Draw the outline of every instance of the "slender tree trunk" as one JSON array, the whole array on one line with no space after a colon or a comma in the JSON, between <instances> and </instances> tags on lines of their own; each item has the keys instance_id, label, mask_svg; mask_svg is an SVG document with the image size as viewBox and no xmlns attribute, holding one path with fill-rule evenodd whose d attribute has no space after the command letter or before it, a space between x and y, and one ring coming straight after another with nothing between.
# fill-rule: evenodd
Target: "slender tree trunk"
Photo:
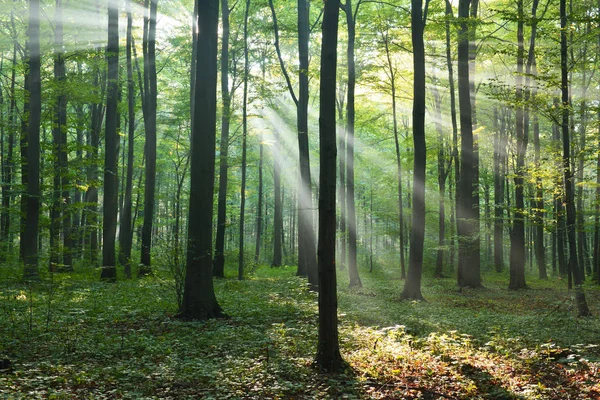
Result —
<instances>
[{"instance_id":1,"label":"slender tree trunk","mask_svg":"<svg viewBox=\"0 0 600 400\"><path fill-rule=\"evenodd\" d=\"M248 95L249 56L248 51L248 20L250 4L250 0L246 0L246 5L244 19L244 74L243 78L242 127L243 131L242 138L242 155L241 168L240 211L239 232L238 279L242 280L244 276L244 236L245 217L246 187L247 165L247 134L248 130L247 117Z\"/></svg>"},{"instance_id":2,"label":"slender tree trunk","mask_svg":"<svg viewBox=\"0 0 600 400\"><path fill-rule=\"evenodd\" d=\"M318 339L316 362L319 366L328 371L340 371L344 365L339 349L337 307L337 293L335 255L336 217L336 122L335 101L336 85L338 20L339 12L338 2L325 2L321 56L319 137L320 141L319 229L318 254L318 282L319 294L318 298L319 316Z\"/></svg>"},{"instance_id":3,"label":"slender tree trunk","mask_svg":"<svg viewBox=\"0 0 600 400\"><path fill-rule=\"evenodd\" d=\"M15 134L18 130L17 122L16 103L15 91L16 81L17 45L16 41L13 45L12 67L11 70L10 93L9 118L9 127L6 159L4 163L3 175L2 198L2 236L0 240L2 246L3 258L6 259L11 251L12 243L10 209L13 197L13 178L15 166L14 154ZM13 13L10 20L14 21Z\"/></svg>"},{"instance_id":4,"label":"slender tree trunk","mask_svg":"<svg viewBox=\"0 0 600 400\"><path fill-rule=\"evenodd\" d=\"M145 119L145 138L146 160L145 179L144 202L144 218L142 228L142 235L140 269L138 271L138 276L143 276L151 273L151 254L152 232L154 213L156 182L156 158L157 124L156 120L157 106L157 83L156 60L156 28L157 8L158 0L147 0L147 7L149 7L149 15L147 31L147 40L143 47L145 48L144 57L145 94L146 100L144 106L147 111L144 115Z\"/></svg>"},{"instance_id":5,"label":"slender tree trunk","mask_svg":"<svg viewBox=\"0 0 600 400\"><path fill-rule=\"evenodd\" d=\"M339 258L337 262L338 267L342 270L346 269L347 259L347 233L346 214L347 210L346 193L346 131L343 127L345 95L344 91L340 90L338 92L338 131L339 141L338 145L339 161L339 176L338 191L340 215L339 222L339 228L340 234L339 241L340 243Z\"/></svg>"},{"instance_id":6,"label":"slender tree trunk","mask_svg":"<svg viewBox=\"0 0 600 400\"><path fill-rule=\"evenodd\" d=\"M452 160L447 161L444 146L444 132L441 121L442 121L441 98L439 91L435 85L432 88L434 100L434 111L436 118L435 126L438 133L438 150L437 154L438 180L438 209L439 213L438 226L438 246L435 271L433 276L440 278L444 276L443 271L446 242L445 237L446 223L445 198L447 177L450 171Z\"/></svg>"},{"instance_id":7,"label":"slender tree trunk","mask_svg":"<svg viewBox=\"0 0 600 400\"><path fill-rule=\"evenodd\" d=\"M278 138L276 138L273 147L273 162L274 210L273 222L274 226L273 235L273 260L271 266L274 267L280 267L282 264L282 251L283 243L282 245L283 225L283 209L281 189L281 172L280 159L279 161L280 154Z\"/></svg>"},{"instance_id":8,"label":"slender tree trunk","mask_svg":"<svg viewBox=\"0 0 600 400\"><path fill-rule=\"evenodd\" d=\"M215 277L224 278L224 256L226 221L227 197L228 171L228 159L229 137L231 109L231 92L229 88L229 41L230 33L228 0L221 0L222 25L221 74L221 92L222 102L221 131L219 154L219 186L217 212L217 227L213 273Z\"/></svg>"},{"instance_id":9,"label":"slender tree trunk","mask_svg":"<svg viewBox=\"0 0 600 400\"><path fill-rule=\"evenodd\" d=\"M561 128L562 132L563 154L563 164L565 191L565 199L567 219L567 232L569 247L569 263L568 267L573 275L575 290L576 302L579 316L589 316L590 314L583 288L583 279L582 272L578 265L576 235L576 220L574 199L573 176L571 169L570 156L569 127L569 113L570 103L569 98L567 54L568 47L567 42L567 26L568 20L566 12L566 0L560 0L561 32L561 81L562 103L562 123Z\"/></svg>"},{"instance_id":10,"label":"slender tree trunk","mask_svg":"<svg viewBox=\"0 0 600 400\"><path fill-rule=\"evenodd\" d=\"M446 53L446 60L448 71L448 77L450 97L450 112L452 127L452 153L451 157L454 163L454 183L457 189L459 182L460 161L458 153L458 127L456 107L456 95L454 73L451 48L451 23L454 19L452 7L450 0L445 0L445 16L446 20L445 25ZM455 202L452 204L451 223L452 230L456 227ZM454 235L452 235L451 256L451 265L453 269L455 265L454 260L455 249L454 240Z\"/></svg>"},{"instance_id":11,"label":"slender tree trunk","mask_svg":"<svg viewBox=\"0 0 600 400\"><path fill-rule=\"evenodd\" d=\"M345 199L347 210L346 217L346 221L348 233L348 248L347 257L349 276L349 287L362 287L357 264L357 237L354 172L354 141L355 119L355 93L356 77L355 56L354 52L355 46L355 18L353 11L351 0L347 0L344 9L346 16L348 35L347 60L348 66L347 72L348 76L348 81L346 111L347 117L346 138L346 155L345 159L346 165L346 194Z\"/></svg>"},{"instance_id":12,"label":"slender tree trunk","mask_svg":"<svg viewBox=\"0 0 600 400\"><path fill-rule=\"evenodd\" d=\"M109 0L108 37L107 55L108 65L108 80L105 135L105 158L104 183L103 230L103 264L101 279L116 280L115 238L116 237L118 193L117 164L119 139L117 129L117 118L119 66L119 39L118 24L119 10L116 0Z\"/></svg>"},{"instance_id":13,"label":"slender tree trunk","mask_svg":"<svg viewBox=\"0 0 600 400\"><path fill-rule=\"evenodd\" d=\"M263 145L262 140L259 146L259 172L258 195L257 207L256 228L256 234L255 249L254 262L258 264L260 257L260 252L261 240L263 225Z\"/></svg>"},{"instance_id":14,"label":"slender tree trunk","mask_svg":"<svg viewBox=\"0 0 600 400\"><path fill-rule=\"evenodd\" d=\"M41 114L41 75L40 32L40 0L29 0L28 58L28 71L29 113L27 135L27 156L26 163L27 177L26 214L25 228L22 240L23 257L25 266L24 275L26 279L37 277L39 273L38 266L38 230L40 211L40 136Z\"/></svg>"},{"instance_id":15,"label":"slender tree trunk","mask_svg":"<svg viewBox=\"0 0 600 400\"><path fill-rule=\"evenodd\" d=\"M494 179L494 267L496 272L500 273L504 268L504 248L503 243L504 221L504 184L505 178L503 172L503 161L505 158L505 141L506 111L502 111L502 119L498 127L498 119L499 117L497 107L494 110L494 123L496 126L494 137L494 159L493 163Z\"/></svg>"},{"instance_id":16,"label":"slender tree trunk","mask_svg":"<svg viewBox=\"0 0 600 400\"><path fill-rule=\"evenodd\" d=\"M28 174L28 131L31 106L31 60L27 58L27 53L25 56L26 67L24 77L23 87L24 91L30 94L24 98L23 111L21 122L20 137L19 143L20 149L21 188L20 205L20 221L19 234L20 238L19 247L19 257L21 261L25 262L25 247L26 241L24 238L26 226L27 206ZM30 11L39 9L39 3L30 3Z\"/></svg>"},{"instance_id":17,"label":"slender tree trunk","mask_svg":"<svg viewBox=\"0 0 600 400\"><path fill-rule=\"evenodd\" d=\"M396 102L396 72L393 65L389 43L390 40L387 31L382 39L385 47L386 59L391 88L393 128L396 154L397 170L398 205L399 211L399 241L401 276L402 280L406 278L406 271L404 251L404 245L405 241L404 232L404 212L402 176L402 162L400 148L397 111Z\"/></svg>"},{"instance_id":18,"label":"slender tree trunk","mask_svg":"<svg viewBox=\"0 0 600 400\"><path fill-rule=\"evenodd\" d=\"M198 32L195 69L191 73L196 75L194 91L194 119L190 152L191 156L190 177L190 187L187 259L183 298L180 313L182 317L194 319L205 319L221 317L223 314L215 296L212 275L213 196L215 172L215 153L217 86L217 48L219 5L218 0L196 0L198 14L194 25L205 27Z\"/></svg>"},{"instance_id":19,"label":"slender tree trunk","mask_svg":"<svg viewBox=\"0 0 600 400\"><path fill-rule=\"evenodd\" d=\"M125 274L128 278L131 277L131 258L133 226L132 225L132 207L133 185L134 142L135 124L135 100L132 57L132 23L131 0L127 0L127 40L126 49L128 104L128 127L127 166L125 190L124 201L120 220L119 249L119 264L123 266ZM179 218L178 213L175 218Z\"/></svg>"},{"instance_id":20,"label":"slender tree trunk","mask_svg":"<svg viewBox=\"0 0 600 400\"><path fill-rule=\"evenodd\" d=\"M297 120L299 151L300 183L298 193L298 275L306 275L310 284L314 287L318 285L317 262L317 256L315 252L315 233L313 225L313 215L312 184L310 166L308 131L308 116L309 82L308 76L309 64L309 3L305 0L298 0L298 34L299 56L299 95L297 103Z\"/></svg>"}]
</instances>

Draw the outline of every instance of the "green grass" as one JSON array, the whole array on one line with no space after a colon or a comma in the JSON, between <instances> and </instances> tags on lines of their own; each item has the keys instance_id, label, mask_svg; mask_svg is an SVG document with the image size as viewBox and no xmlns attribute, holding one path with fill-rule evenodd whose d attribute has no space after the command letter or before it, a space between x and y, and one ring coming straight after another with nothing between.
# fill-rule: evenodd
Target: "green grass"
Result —
<instances>
[{"instance_id":1,"label":"green grass","mask_svg":"<svg viewBox=\"0 0 600 400\"><path fill-rule=\"evenodd\" d=\"M0 357L12 360L13 370L0 370L0 398L96 399L101 398L211 398L300 399L323 398L446 398L532 399L593 398L600 395L600 353L596 344L600 335L600 292L593 284L585 288L594 317L579 320L565 283L556 279L542 282L529 278L531 289L517 292L506 290L507 275L485 274L486 289L458 292L454 279L433 280L426 276L422 287L426 302L399 301L402 284L397 270L360 271L364 286L359 289L347 289L346 271L339 271L340 342L349 370L341 375L324 374L313 366L317 337L317 297L291 267L274 268L260 267L245 282L232 279L216 280L214 290L229 319L185 323L174 318L177 311L174 283L166 269L157 268L155 276L139 280L120 280L114 284L98 282L99 271L80 268L76 273L47 275L30 287L18 280L20 270L4 267L0 269Z\"/></svg>"}]
</instances>

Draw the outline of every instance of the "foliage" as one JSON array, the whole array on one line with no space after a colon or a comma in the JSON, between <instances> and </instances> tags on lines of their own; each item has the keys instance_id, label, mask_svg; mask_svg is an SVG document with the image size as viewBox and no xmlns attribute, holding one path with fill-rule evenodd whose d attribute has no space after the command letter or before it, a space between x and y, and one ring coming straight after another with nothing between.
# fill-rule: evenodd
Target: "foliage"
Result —
<instances>
[{"instance_id":1,"label":"foliage","mask_svg":"<svg viewBox=\"0 0 600 400\"><path fill-rule=\"evenodd\" d=\"M78 268L77 273L56 275L43 274L40 281L28 287L18 280L17 268L3 268L0 273L0 357L12 360L12 370L0 370L0 395L11 397L68 399L73 398L274 398L443 398L534 399L593 398L600 395L600 351L596 344L600 324L597 318L575 319L570 297L562 281L535 283L533 289L519 295L504 289L505 277L485 276L488 289L457 292L451 281L425 279L423 290L427 302L399 302L400 284L396 271L386 272L377 269L371 274L363 274L364 288L348 290L343 277L340 283L340 332L342 352L351 369L340 375L323 375L313 367L316 339L316 297L304 281L294 276L295 267L261 267L245 281L215 280L217 296L230 318L203 322L183 322L175 319L174 283L167 266L155 269L155 275L141 280L124 280L113 284L97 283L98 270ZM598 313L600 292L588 289L591 307Z\"/></svg>"}]
</instances>

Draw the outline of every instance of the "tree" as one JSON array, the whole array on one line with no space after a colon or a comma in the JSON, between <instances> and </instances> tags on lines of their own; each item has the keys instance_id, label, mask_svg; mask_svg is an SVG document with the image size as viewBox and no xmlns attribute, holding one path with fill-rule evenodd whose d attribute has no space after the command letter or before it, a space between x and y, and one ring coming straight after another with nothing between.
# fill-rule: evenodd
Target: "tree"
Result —
<instances>
[{"instance_id":1,"label":"tree","mask_svg":"<svg viewBox=\"0 0 600 400\"><path fill-rule=\"evenodd\" d=\"M26 88L29 92L29 112L27 129L26 162L27 185L26 200L26 216L24 233L21 239L22 243L22 253L25 266L24 275L26 279L37 277L39 273L38 268L38 233L40 210L40 131L42 104L41 79L40 25L40 0L29 0L28 57L28 68Z\"/></svg>"},{"instance_id":2,"label":"tree","mask_svg":"<svg viewBox=\"0 0 600 400\"><path fill-rule=\"evenodd\" d=\"M355 160L354 154L355 142L355 90L356 82L355 39L356 34L355 30L356 18L360 4L360 0L357 4L357 9L353 12L352 4L351 0L347 0L343 9L345 13L348 32L347 61L348 63L347 72L348 76L347 91L346 114L347 118L346 137L346 155L344 158L346 166L346 172L344 176L346 180L346 194L344 198L347 210L346 215L346 227L348 231L347 254L347 259L349 275L349 287L362 287L357 264L357 233L355 195L355 184L354 180L355 174L354 168Z\"/></svg>"},{"instance_id":3,"label":"tree","mask_svg":"<svg viewBox=\"0 0 600 400\"><path fill-rule=\"evenodd\" d=\"M103 229L103 264L101 279L116 280L116 267L115 250L118 202L118 154L119 138L117 129L119 90L119 43L118 20L119 15L118 4L116 0L108 0L108 42L107 49L108 73L107 77L108 81L105 132L105 151L104 184Z\"/></svg>"},{"instance_id":4,"label":"tree","mask_svg":"<svg viewBox=\"0 0 600 400\"><path fill-rule=\"evenodd\" d=\"M135 99L133 75L132 54L132 29L133 21L131 9L131 0L127 0L127 40L126 47L127 81L128 121L127 131L128 135L127 154L127 166L125 190L123 206L120 221L119 248L119 264L124 266L125 274L127 277L131 277L131 257L133 228L132 223L132 206L133 184L134 145L135 117Z\"/></svg>"},{"instance_id":5,"label":"tree","mask_svg":"<svg viewBox=\"0 0 600 400\"><path fill-rule=\"evenodd\" d=\"M525 158L528 141L528 131L525 127L523 99L523 85L524 47L524 9L522 0L517 1L517 70L515 78L515 92L516 114L515 130L517 151L514 181L515 185L515 209L511 234L510 263L510 278L509 289L515 290L527 287L525 280L525 220L524 197L524 180Z\"/></svg>"},{"instance_id":6,"label":"tree","mask_svg":"<svg viewBox=\"0 0 600 400\"><path fill-rule=\"evenodd\" d=\"M319 147L320 147L319 202L318 276L318 299L319 317L318 340L316 362L322 368L329 371L338 371L342 369L344 364L339 350L337 308L337 292L335 254L336 220L336 158L337 154L336 145L336 83L338 22L339 10L338 3L334 1L327 1L325 5L322 28L322 40L320 78Z\"/></svg>"},{"instance_id":7,"label":"tree","mask_svg":"<svg viewBox=\"0 0 600 400\"><path fill-rule=\"evenodd\" d=\"M156 120L157 102L156 44L156 21L158 0L146 0L146 8L149 8L149 17L144 20L144 84L145 88L144 93L146 100L143 106L146 110L143 114L145 122L145 146L146 158L144 204L144 217L142 231L141 256L140 267L137 273L141 276L151 273L151 256L152 230L154 215L156 176L156 136L157 124Z\"/></svg>"},{"instance_id":8,"label":"tree","mask_svg":"<svg viewBox=\"0 0 600 400\"><path fill-rule=\"evenodd\" d=\"M52 131L53 139L54 175L54 185L53 202L51 210L51 223L50 246L51 257L50 262L50 269L59 271L72 270L72 261L73 241L71 229L70 190L70 185L68 165L67 134L67 100L65 80L65 64L63 44L62 0L56 0L55 21L54 31L55 35L54 66L54 73L56 96L56 103L54 109L54 123ZM61 251L60 239L62 235L63 240L62 247L62 260L60 259Z\"/></svg>"},{"instance_id":9,"label":"tree","mask_svg":"<svg viewBox=\"0 0 600 400\"><path fill-rule=\"evenodd\" d=\"M308 140L308 117L309 83L308 71L309 67L309 51L308 47L310 34L309 23L309 3L305 0L298 0L298 35L299 57L299 95L297 101L297 119L299 155L300 180L298 194L298 275L307 275L309 283L315 287L317 283L317 257L315 253L315 243L313 221L313 210L312 189Z\"/></svg>"},{"instance_id":10,"label":"tree","mask_svg":"<svg viewBox=\"0 0 600 400\"><path fill-rule=\"evenodd\" d=\"M222 114L221 119L221 132L219 152L219 184L217 214L217 228L215 246L214 266L213 273L215 277L224 278L224 256L227 198L228 172L228 159L229 137L231 110L231 99L234 89L229 87L229 40L230 36L229 9L228 0L221 0L222 16L221 85Z\"/></svg>"},{"instance_id":11,"label":"tree","mask_svg":"<svg viewBox=\"0 0 600 400\"><path fill-rule=\"evenodd\" d=\"M576 232L576 220L574 198L574 188L570 157L571 157L570 148L569 115L570 109L568 71L568 62L567 53L568 49L567 38L567 26L568 20L566 12L566 0L560 0L561 38L560 46L561 64L561 96L562 106L561 113L562 121L561 126L563 151L562 156L562 166L564 175L566 218L567 232L569 251L568 267L572 274L575 287L576 302L579 316L589 316L590 314L583 288L583 280L582 271L579 267L577 255Z\"/></svg>"},{"instance_id":12,"label":"tree","mask_svg":"<svg viewBox=\"0 0 600 400\"><path fill-rule=\"evenodd\" d=\"M248 125L247 121L248 91L249 59L248 50L248 21L250 4L250 0L246 0L246 4L244 16L244 63L242 113L242 149L241 182L240 195L241 201L240 208L239 231L238 279L242 281L244 274L244 236L245 214L246 192L247 162L247 147Z\"/></svg>"},{"instance_id":13,"label":"tree","mask_svg":"<svg viewBox=\"0 0 600 400\"><path fill-rule=\"evenodd\" d=\"M458 16L460 20L458 42L458 82L461 143L459 182L457 189L456 200L459 249L458 283L460 287L481 287L481 279L479 263L479 222L475 208L479 206L475 202L474 190L475 182L474 172L477 158L474 153L471 98L469 64L469 42L470 0L459 0L458 7Z\"/></svg>"},{"instance_id":14,"label":"tree","mask_svg":"<svg viewBox=\"0 0 600 400\"><path fill-rule=\"evenodd\" d=\"M422 300L421 287L421 278L423 265L423 251L425 231L425 182L426 160L425 125L426 98L425 57L423 35L426 22L429 1L426 0L424 10L422 0L411 0L411 9L414 81L413 85L413 132L414 154L413 189L413 207L410 240L410 247L408 272L401 298L408 299Z\"/></svg>"},{"instance_id":15,"label":"tree","mask_svg":"<svg viewBox=\"0 0 600 400\"><path fill-rule=\"evenodd\" d=\"M217 318L223 315L215 296L212 275L212 229L215 162L217 60L217 49L219 5L218 0L196 0L198 26L205 27L199 30L197 42L195 69L192 73L196 76L193 91L194 105L193 128L190 152L191 156L190 177L190 193L188 219L188 240L186 270L183 298L180 314L184 317L194 319L204 319Z\"/></svg>"}]
</instances>

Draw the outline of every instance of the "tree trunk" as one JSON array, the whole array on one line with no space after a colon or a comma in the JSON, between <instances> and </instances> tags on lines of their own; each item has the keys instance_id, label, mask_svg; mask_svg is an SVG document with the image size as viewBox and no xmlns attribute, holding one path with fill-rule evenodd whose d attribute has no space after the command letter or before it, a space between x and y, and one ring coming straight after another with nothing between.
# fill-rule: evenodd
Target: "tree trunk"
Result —
<instances>
[{"instance_id":1,"label":"tree trunk","mask_svg":"<svg viewBox=\"0 0 600 400\"><path fill-rule=\"evenodd\" d=\"M335 255L336 217L336 116L335 107L338 21L339 11L338 2L325 2L324 10L320 76L320 112L319 116L320 160L318 260L318 299L319 315L318 340L316 361L319 366L328 371L336 372L341 370L344 365L339 349L337 307L337 293Z\"/></svg>"},{"instance_id":2,"label":"tree trunk","mask_svg":"<svg viewBox=\"0 0 600 400\"><path fill-rule=\"evenodd\" d=\"M229 137L231 109L231 92L229 88L229 41L230 33L228 0L221 0L222 26L221 70L221 93L222 101L221 132L219 152L219 186L217 212L217 227L213 273L215 277L224 278L224 256L226 221L228 170L228 159Z\"/></svg>"},{"instance_id":3,"label":"tree trunk","mask_svg":"<svg viewBox=\"0 0 600 400\"><path fill-rule=\"evenodd\" d=\"M568 86L567 33L567 29L566 0L560 0L561 32L561 63L562 123L561 127L562 133L563 155L563 165L565 192L565 200L567 219L567 232L569 248L569 262L568 267L573 275L575 290L576 302L579 316L589 316L590 314L583 288L583 279L582 272L578 265L576 235L576 220L574 198L573 175L571 169L570 157L569 126L569 112L570 106Z\"/></svg>"},{"instance_id":4,"label":"tree trunk","mask_svg":"<svg viewBox=\"0 0 600 400\"><path fill-rule=\"evenodd\" d=\"M393 128L396 154L397 170L398 205L399 211L399 242L401 275L401 279L406 279L406 271L404 251L404 245L405 241L404 232L404 212L402 176L402 165L398 127L398 120L396 104L396 74L391 55L388 32L386 32L382 38L385 47L386 59L390 82L392 102L392 108Z\"/></svg>"},{"instance_id":5,"label":"tree trunk","mask_svg":"<svg viewBox=\"0 0 600 400\"><path fill-rule=\"evenodd\" d=\"M308 71L309 67L309 3L305 0L298 0L298 34L299 56L299 95L297 105L297 120L299 152L300 183L298 193L298 275L306 275L310 284L314 287L318 285L317 264L317 256L315 252L315 236L313 224L313 214L312 185L310 167L308 132L308 111L309 89Z\"/></svg>"},{"instance_id":6,"label":"tree trunk","mask_svg":"<svg viewBox=\"0 0 600 400\"><path fill-rule=\"evenodd\" d=\"M446 20L445 27L446 49L446 62L448 71L448 75L450 98L450 113L452 125L452 153L451 157L454 163L454 184L458 189L460 165L460 160L458 154L458 126L456 108L455 82L451 49L451 23L454 18L452 7L450 0L445 0L445 14ZM450 265L454 268L455 251L454 236L453 233L451 247ZM455 203L453 203L451 217L451 229L456 229Z\"/></svg>"},{"instance_id":7,"label":"tree trunk","mask_svg":"<svg viewBox=\"0 0 600 400\"><path fill-rule=\"evenodd\" d=\"M22 240L23 259L25 264L24 275L25 279L34 278L39 275L38 264L38 230L40 210L40 142L41 108L41 77L40 42L40 0L29 0L28 58L29 71L28 75L29 107L29 116L27 128L27 153L26 166L27 174L26 215L25 228Z\"/></svg>"},{"instance_id":8,"label":"tree trunk","mask_svg":"<svg viewBox=\"0 0 600 400\"><path fill-rule=\"evenodd\" d=\"M246 5L244 19L244 64L243 87L242 114L242 154L241 169L240 208L238 262L238 279L242 280L244 276L244 239L245 213L246 191L247 161L247 144L248 128L247 117L248 95L249 56L248 53L248 18L249 14L250 0L246 0Z\"/></svg>"},{"instance_id":9,"label":"tree trunk","mask_svg":"<svg viewBox=\"0 0 600 400\"><path fill-rule=\"evenodd\" d=\"M347 120L346 135L347 133L345 162L346 164L346 172L345 176L347 189L345 199L347 212L346 215L346 222L348 233L347 259L349 275L349 287L362 287L357 264L357 237L354 172L354 160L355 98L356 72L354 51L355 47L355 17L353 13L351 0L347 0L344 9L346 16L348 35L347 60L348 66L347 72L348 76L347 101L346 106Z\"/></svg>"},{"instance_id":10,"label":"tree trunk","mask_svg":"<svg viewBox=\"0 0 600 400\"><path fill-rule=\"evenodd\" d=\"M413 59L414 80L413 87L413 132L414 154L413 183L412 204L413 202L408 273L402 294L402 299L422 300L421 285L423 262L423 251L425 232L425 180L426 158L425 127L426 96L425 67L425 53L423 36L427 13L428 1L426 0L424 13L422 0L411 0L411 8Z\"/></svg>"},{"instance_id":11,"label":"tree trunk","mask_svg":"<svg viewBox=\"0 0 600 400\"><path fill-rule=\"evenodd\" d=\"M118 112L117 107L118 103L119 55L119 43L118 20L119 14L118 5L115 0L109 0L108 17L108 44L107 49L108 77L105 136L104 196L103 215L103 264L101 279L112 281L116 280L116 267L115 250L117 219L118 191L117 165L119 140L117 129Z\"/></svg>"},{"instance_id":12,"label":"tree trunk","mask_svg":"<svg viewBox=\"0 0 600 400\"><path fill-rule=\"evenodd\" d=\"M13 178L15 165L14 154L15 133L18 129L17 124L16 101L15 92L16 81L17 42L13 43L13 50L11 74L9 116L9 127L6 159L3 165L2 207L2 236L0 240L2 248L3 258L6 259L11 251L12 243L10 209L13 197L12 191L13 189ZM14 20L13 14L11 12L11 20Z\"/></svg>"},{"instance_id":13,"label":"tree trunk","mask_svg":"<svg viewBox=\"0 0 600 400\"><path fill-rule=\"evenodd\" d=\"M503 167L505 156L505 140L506 116L507 112L503 111L499 127L498 120L499 117L497 107L494 110L494 123L495 127L494 142L494 157L493 161L494 183L494 267L496 272L500 273L504 268L504 248L503 243L504 221L504 184L505 178L503 172Z\"/></svg>"},{"instance_id":14,"label":"tree trunk","mask_svg":"<svg viewBox=\"0 0 600 400\"><path fill-rule=\"evenodd\" d=\"M138 271L138 276L143 276L151 273L151 249L156 183L156 138L157 124L156 120L157 106L157 83L156 60L156 24L158 0L146 0L146 5L149 10L149 17L145 22L147 26L147 33L143 47L145 51L143 55L144 59L144 78L145 88L144 93L146 100L143 106L147 109L144 114L145 122L145 143L146 157L144 203L144 218L142 228L142 235L140 267Z\"/></svg>"},{"instance_id":15,"label":"tree trunk","mask_svg":"<svg viewBox=\"0 0 600 400\"><path fill-rule=\"evenodd\" d=\"M254 260L255 264L259 264L260 252L261 240L263 225L263 143L261 138L261 142L259 145L259 169L258 197L257 206L256 229L255 251Z\"/></svg>"},{"instance_id":16,"label":"tree trunk","mask_svg":"<svg viewBox=\"0 0 600 400\"><path fill-rule=\"evenodd\" d=\"M125 190L124 201L120 220L119 249L119 264L123 266L125 274L128 278L131 277L131 266L132 232L133 228L132 223L133 170L134 156L135 111L135 99L133 75L132 54L132 23L131 0L127 0L127 40L126 49L128 104L128 125L127 166Z\"/></svg>"},{"instance_id":17,"label":"tree trunk","mask_svg":"<svg viewBox=\"0 0 600 400\"><path fill-rule=\"evenodd\" d=\"M273 148L273 161L274 211L273 222L274 226L273 237L273 258L271 266L274 267L280 267L282 264L282 251L283 243L282 245L283 225L283 208L281 190L281 168L279 159L280 155L278 138L276 138L272 148Z\"/></svg>"},{"instance_id":18,"label":"tree trunk","mask_svg":"<svg viewBox=\"0 0 600 400\"><path fill-rule=\"evenodd\" d=\"M436 261L436 265L434 273L434 277L441 278L444 276L443 270L444 262L444 257L446 245L445 235L446 225L445 197L446 189L446 180L451 168L452 158L448 162L446 158L444 138L444 132L442 124L441 96L435 84L432 89L434 100L434 111L436 120L435 124L438 135L437 167L438 171L438 209L439 213L438 224L438 247Z\"/></svg>"},{"instance_id":19,"label":"tree trunk","mask_svg":"<svg viewBox=\"0 0 600 400\"><path fill-rule=\"evenodd\" d=\"M212 260L213 204L216 124L217 48L219 5L218 0L196 0L198 12L198 26L205 27L198 32L196 58L196 70L191 72L196 75L194 93L194 120L190 152L191 156L190 179L190 196L189 203L187 260L183 299L180 314L184 317L194 319L205 319L221 317L223 313L215 297L212 276Z\"/></svg>"},{"instance_id":20,"label":"tree trunk","mask_svg":"<svg viewBox=\"0 0 600 400\"><path fill-rule=\"evenodd\" d=\"M523 85L522 81L524 60L524 15L523 0L518 0L517 5L517 41L518 45L517 52L517 72L515 78L515 92L516 112L515 131L517 151L516 152L516 165L514 173L515 193L515 208L511 238L510 259L510 276L509 289L514 290L522 289L527 287L525 279L525 220L524 191L525 159L528 141L528 127L525 126L528 121L528 116L525 120L523 105Z\"/></svg>"},{"instance_id":21,"label":"tree trunk","mask_svg":"<svg viewBox=\"0 0 600 400\"><path fill-rule=\"evenodd\" d=\"M475 210L476 206L473 194L473 189L475 185L474 174L476 159L474 154L473 135L469 64L469 10L470 0L459 0L458 13L460 21L458 44L458 81L461 139L460 168L456 199L459 248L458 283L460 287L471 287L476 288L481 287L479 244L479 222Z\"/></svg>"}]
</instances>

